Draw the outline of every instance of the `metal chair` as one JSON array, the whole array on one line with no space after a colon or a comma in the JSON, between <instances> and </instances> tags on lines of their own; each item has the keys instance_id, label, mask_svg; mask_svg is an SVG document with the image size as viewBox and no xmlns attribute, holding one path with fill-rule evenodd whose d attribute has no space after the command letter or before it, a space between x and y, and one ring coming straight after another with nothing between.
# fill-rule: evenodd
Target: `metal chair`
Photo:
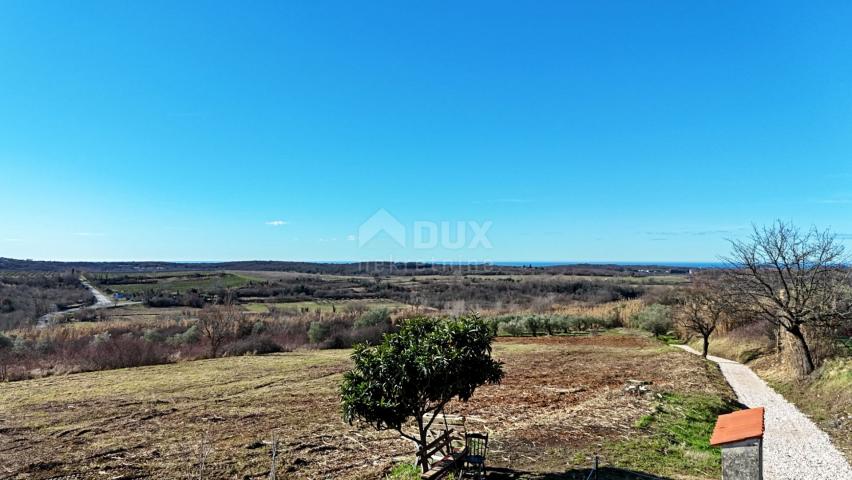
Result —
<instances>
[{"instance_id":1,"label":"metal chair","mask_svg":"<svg viewBox=\"0 0 852 480\"><path fill-rule=\"evenodd\" d=\"M464 464L465 473L469 471L473 474L475 479L480 480L484 479L485 473L485 467L488 444L488 433L465 433L466 454Z\"/></svg>"}]
</instances>

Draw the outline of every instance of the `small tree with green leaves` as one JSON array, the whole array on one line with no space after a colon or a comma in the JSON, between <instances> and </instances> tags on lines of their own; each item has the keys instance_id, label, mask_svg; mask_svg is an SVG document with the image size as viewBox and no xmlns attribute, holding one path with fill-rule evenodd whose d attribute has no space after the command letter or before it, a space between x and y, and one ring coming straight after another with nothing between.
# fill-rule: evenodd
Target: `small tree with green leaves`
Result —
<instances>
[{"instance_id":1,"label":"small tree with green leaves","mask_svg":"<svg viewBox=\"0 0 852 480\"><path fill-rule=\"evenodd\" d=\"M345 373L341 388L343 418L351 424L357 421L368 423L378 430L392 429L417 445L419 460L424 472L428 470L430 460L426 454L427 434L434 420L448 402L455 398L466 402L478 387L484 384L499 383L503 376L502 364L491 357L491 346L494 336L485 321L474 315L451 319L413 318L403 322L398 332L385 335L383 343L373 346L362 344L355 347L352 355L355 365L353 369ZM402 429L413 418L417 432L407 432ZM430 421L423 420L425 414L433 414Z\"/></svg>"}]
</instances>

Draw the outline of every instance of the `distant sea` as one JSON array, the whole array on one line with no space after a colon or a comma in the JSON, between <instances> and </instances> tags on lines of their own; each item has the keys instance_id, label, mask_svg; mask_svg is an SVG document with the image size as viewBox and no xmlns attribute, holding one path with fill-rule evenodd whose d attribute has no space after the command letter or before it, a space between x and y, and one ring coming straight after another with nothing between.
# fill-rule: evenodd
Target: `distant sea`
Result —
<instances>
[{"instance_id":1,"label":"distant sea","mask_svg":"<svg viewBox=\"0 0 852 480\"><path fill-rule=\"evenodd\" d=\"M654 262L640 261L556 261L522 262L509 261L505 262L489 262L497 266L528 266L539 267L562 266L585 265L608 265L631 266L664 266L690 268L722 268L726 264L719 262L695 262L673 261L658 261Z\"/></svg>"}]
</instances>

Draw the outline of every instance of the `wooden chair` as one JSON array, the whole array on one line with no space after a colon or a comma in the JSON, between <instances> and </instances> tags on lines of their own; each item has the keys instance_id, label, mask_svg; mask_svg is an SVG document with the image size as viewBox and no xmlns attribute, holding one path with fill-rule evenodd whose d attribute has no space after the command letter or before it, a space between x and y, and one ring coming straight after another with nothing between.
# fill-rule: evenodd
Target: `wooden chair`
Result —
<instances>
[{"instance_id":1,"label":"wooden chair","mask_svg":"<svg viewBox=\"0 0 852 480\"><path fill-rule=\"evenodd\" d=\"M486 466L485 467L488 444L488 433L465 433L465 448L466 454L464 462L465 473L469 472L478 480L484 479Z\"/></svg>"},{"instance_id":2,"label":"wooden chair","mask_svg":"<svg viewBox=\"0 0 852 480\"><path fill-rule=\"evenodd\" d=\"M455 453L451 444L452 440L452 430L447 430L436 439L430 442L425 448L427 457L433 457L437 455L440 459L430 462L430 470L420 475L421 480L436 480L445 478L448 474L456 471L462 467L468 452L464 449ZM418 460L418 466L422 463ZM418 458L421 456L418 451Z\"/></svg>"}]
</instances>

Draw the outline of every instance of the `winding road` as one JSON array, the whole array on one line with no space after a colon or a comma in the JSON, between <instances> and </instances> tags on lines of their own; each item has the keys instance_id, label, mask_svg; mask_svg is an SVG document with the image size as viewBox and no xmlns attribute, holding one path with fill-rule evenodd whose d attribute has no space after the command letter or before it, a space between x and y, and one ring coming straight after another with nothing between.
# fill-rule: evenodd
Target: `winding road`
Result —
<instances>
[{"instance_id":1,"label":"winding road","mask_svg":"<svg viewBox=\"0 0 852 480\"><path fill-rule=\"evenodd\" d=\"M832 444L830 438L794 406L771 388L748 367L737 362L709 355L708 359L718 364L724 376L737 395L740 402L750 407L765 407L764 464L764 480L852 480L852 468L841 453ZM701 354L687 345L676 346L694 354Z\"/></svg>"},{"instance_id":2,"label":"winding road","mask_svg":"<svg viewBox=\"0 0 852 480\"><path fill-rule=\"evenodd\" d=\"M69 313L81 310L82 308L93 309L110 308L118 306L137 304L141 302L124 302L120 304L114 302L106 295L91 284L85 277L81 276L80 279L81 283L92 293L96 300L94 304L84 307L78 307L56 312L49 313L40 317L37 323L37 328L45 328L53 323L58 319Z\"/></svg>"}]
</instances>

